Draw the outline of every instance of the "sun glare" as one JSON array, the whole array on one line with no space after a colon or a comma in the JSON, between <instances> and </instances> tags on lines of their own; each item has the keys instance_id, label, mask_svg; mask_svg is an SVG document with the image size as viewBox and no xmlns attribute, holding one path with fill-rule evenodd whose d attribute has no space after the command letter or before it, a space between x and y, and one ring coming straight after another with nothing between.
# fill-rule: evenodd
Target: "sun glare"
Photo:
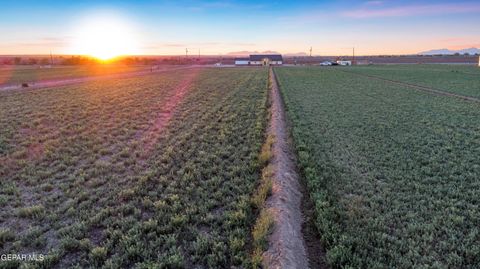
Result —
<instances>
[{"instance_id":1,"label":"sun glare","mask_svg":"<svg viewBox=\"0 0 480 269\"><path fill-rule=\"evenodd\" d=\"M119 56L126 55L138 54L138 48L135 34L130 25L120 18L108 15L96 15L98 16L90 17L83 21L78 25L73 38L72 54L88 55L105 61Z\"/></svg>"}]
</instances>

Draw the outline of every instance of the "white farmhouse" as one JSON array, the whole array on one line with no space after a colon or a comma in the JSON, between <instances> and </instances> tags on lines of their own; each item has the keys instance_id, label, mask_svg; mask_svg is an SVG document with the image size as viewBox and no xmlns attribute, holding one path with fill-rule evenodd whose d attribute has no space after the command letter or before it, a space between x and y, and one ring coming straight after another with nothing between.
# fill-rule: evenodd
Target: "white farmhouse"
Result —
<instances>
[{"instance_id":1,"label":"white farmhouse","mask_svg":"<svg viewBox=\"0 0 480 269\"><path fill-rule=\"evenodd\" d=\"M244 65L249 65L250 61L250 59L248 58L235 58L235 65L243 66Z\"/></svg>"}]
</instances>

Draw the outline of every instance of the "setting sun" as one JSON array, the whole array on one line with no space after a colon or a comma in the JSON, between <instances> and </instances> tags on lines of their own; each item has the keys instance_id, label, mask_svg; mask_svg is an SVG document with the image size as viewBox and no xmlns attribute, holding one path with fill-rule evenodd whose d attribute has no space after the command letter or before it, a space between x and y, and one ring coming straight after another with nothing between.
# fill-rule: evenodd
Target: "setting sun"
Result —
<instances>
[{"instance_id":1,"label":"setting sun","mask_svg":"<svg viewBox=\"0 0 480 269\"><path fill-rule=\"evenodd\" d=\"M124 55L130 55L138 53L138 48L135 35L128 23L116 17L103 15L105 16L91 17L81 22L74 33L72 52L79 54L92 56L101 60L107 60Z\"/></svg>"}]
</instances>

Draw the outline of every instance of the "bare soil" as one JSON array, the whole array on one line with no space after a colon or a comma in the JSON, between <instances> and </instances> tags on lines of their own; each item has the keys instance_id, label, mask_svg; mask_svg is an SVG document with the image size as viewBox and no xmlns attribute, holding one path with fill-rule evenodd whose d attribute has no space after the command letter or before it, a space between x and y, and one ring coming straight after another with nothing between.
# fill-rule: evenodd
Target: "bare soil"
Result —
<instances>
[{"instance_id":1,"label":"bare soil","mask_svg":"<svg viewBox=\"0 0 480 269\"><path fill-rule=\"evenodd\" d=\"M273 70L271 68L269 77L271 85L271 120L268 128L268 132L275 137L272 149L273 153L272 163L273 169L273 178L272 195L266 200L266 208L274 217L274 226L273 231L269 238L269 247L263 255L263 266L266 268L308 268L308 261L306 247L302 232L303 215L302 217L302 196L301 187L296 169L292 152L288 143L288 135L285 118L284 108Z\"/></svg>"}]
</instances>

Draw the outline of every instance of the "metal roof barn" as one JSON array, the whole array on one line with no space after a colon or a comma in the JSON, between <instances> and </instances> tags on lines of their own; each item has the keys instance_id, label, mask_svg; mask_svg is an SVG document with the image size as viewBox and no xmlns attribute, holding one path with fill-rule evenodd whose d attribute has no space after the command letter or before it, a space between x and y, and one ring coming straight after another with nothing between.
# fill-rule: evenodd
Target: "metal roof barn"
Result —
<instances>
[{"instance_id":1,"label":"metal roof barn","mask_svg":"<svg viewBox=\"0 0 480 269\"><path fill-rule=\"evenodd\" d=\"M250 65L262 65L266 66L271 65L282 65L283 63L283 59L282 55L278 54L253 54L255 55L250 55Z\"/></svg>"},{"instance_id":2,"label":"metal roof barn","mask_svg":"<svg viewBox=\"0 0 480 269\"><path fill-rule=\"evenodd\" d=\"M256 54L254 55L250 55L250 61L261 61L265 59L269 59L271 61L283 61L283 59L282 55L278 54Z\"/></svg>"}]
</instances>

